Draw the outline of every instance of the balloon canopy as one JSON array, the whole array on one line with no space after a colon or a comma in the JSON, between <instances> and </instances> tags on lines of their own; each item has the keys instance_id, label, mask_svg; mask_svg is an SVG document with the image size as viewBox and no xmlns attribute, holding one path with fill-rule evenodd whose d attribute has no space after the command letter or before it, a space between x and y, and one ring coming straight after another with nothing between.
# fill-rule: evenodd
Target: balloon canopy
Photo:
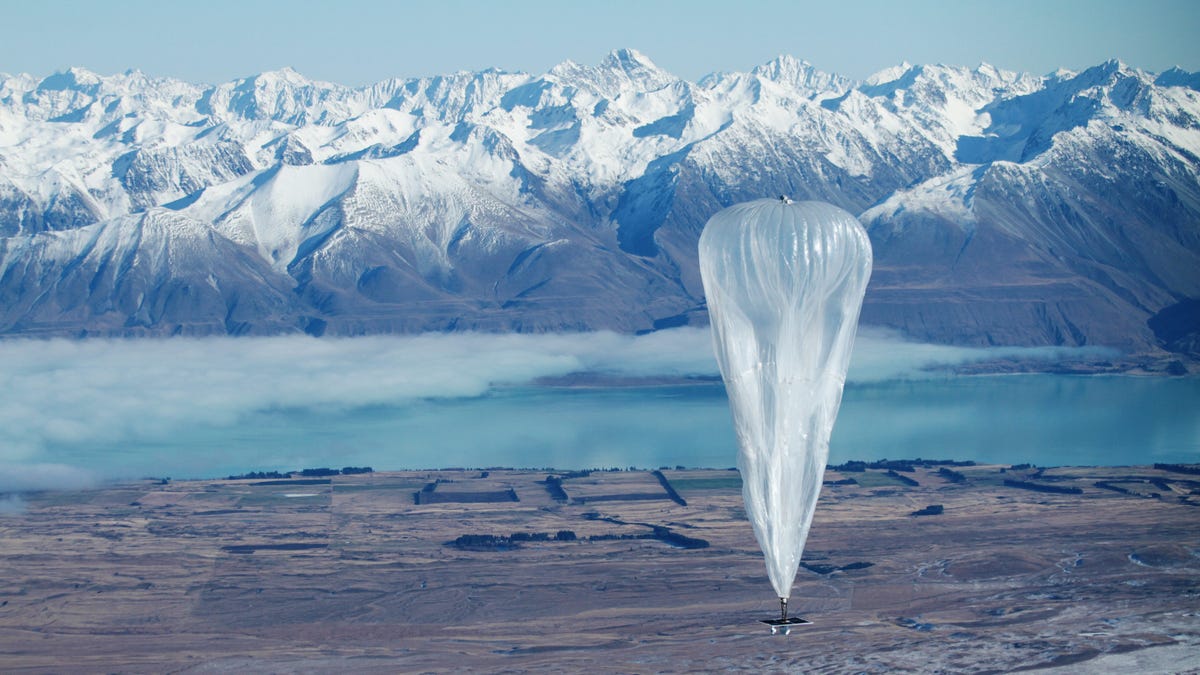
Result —
<instances>
[{"instance_id":1,"label":"balloon canopy","mask_svg":"<svg viewBox=\"0 0 1200 675\"><path fill-rule=\"evenodd\" d=\"M766 558L769 579L781 599L789 598L822 484L831 432L838 411L862 301L871 271L872 253L866 231L849 212L822 202L795 202L782 198L757 200L732 206L714 215L705 226L699 241L699 258L717 359L726 386L739 447L738 461L747 513Z\"/></svg>"}]
</instances>

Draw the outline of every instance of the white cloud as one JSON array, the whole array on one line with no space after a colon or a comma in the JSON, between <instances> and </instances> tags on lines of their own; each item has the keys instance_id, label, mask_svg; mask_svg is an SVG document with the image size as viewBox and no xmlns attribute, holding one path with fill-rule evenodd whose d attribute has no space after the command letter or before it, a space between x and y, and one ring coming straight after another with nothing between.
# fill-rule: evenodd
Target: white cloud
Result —
<instances>
[{"instance_id":1,"label":"white cloud","mask_svg":"<svg viewBox=\"0 0 1200 675\"><path fill-rule=\"evenodd\" d=\"M0 516L25 513L26 505L25 501L19 495L11 494L10 495L0 496Z\"/></svg>"},{"instance_id":2,"label":"white cloud","mask_svg":"<svg viewBox=\"0 0 1200 675\"><path fill-rule=\"evenodd\" d=\"M638 337L608 333L526 335L512 334L440 334L327 339L301 337L109 340L13 340L0 342L0 436L0 486L0 491L83 486L94 480L90 472L70 468L73 463L99 470L88 446L126 444L132 447L204 428L236 427L257 415L276 410L334 411L382 406L402 406L418 400L444 398L459 399L483 396L498 385L513 385L580 372L596 372L629 377L716 376L708 329L682 328ZM1002 356L1062 358L1064 353L1025 349L976 349L905 343L886 333L864 331L858 339L850 380L863 382L926 376L925 369Z\"/></svg>"},{"instance_id":3,"label":"white cloud","mask_svg":"<svg viewBox=\"0 0 1200 675\"><path fill-rule=\"evenodd\" d=\"M76 490L94 487L97 483L96 477L91 471L59 463L0 463L0 493L11 492L29 492L45 490Z\"/></svg>"},{"instance_id":4,"label":"white cloud","mask_svg":"<svg viewBox=\"0 0 1200 675\"><path fill-rule=\"evenodd\" d=\"M1113 350L1100 347L1069 348L1061 347L967 347L931 344L906 341L894 332L876 328L859 329L848 377L851 382L875 382L900 379L917 379L939 375L956 366L998 359L1013 359L1033 361L1069 361L1084 358L1110 358L1118 353Z\"/></svg>"}]
</instances>

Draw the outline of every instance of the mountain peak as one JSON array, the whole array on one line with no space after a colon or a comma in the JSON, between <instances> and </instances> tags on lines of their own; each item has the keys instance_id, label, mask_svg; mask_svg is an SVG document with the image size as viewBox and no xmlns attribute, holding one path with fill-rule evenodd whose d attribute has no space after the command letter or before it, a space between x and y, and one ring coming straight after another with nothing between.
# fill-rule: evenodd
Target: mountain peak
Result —
<instances>
[{"instance_id":1,"label":"mountain peak","mask_svg":"<svg viewBox=\"0 0 1200 675\"><path fill-rule=\"evenodd\" d=\"M977 73L991 77L999 77L1002 73L1002 71L993 65L985 61L981 61L974 70Z\"/></svg>"},{"instance_id":2,"label":"mountain peak","mask_svg":"<svg viewBox=\"0 0 1200 675\"><path fill-rule=\"evenodd\" d=\"M799 60L790 55L782 54L774 59L752 69L751 74L777 81L795 81L814 71L814 67L807 60Z\"/></svg>"},{"instance_id":3,"label":"mountain peak","mask_svg":"<svg viewBox=\"0 0 1200 675\"><path fill-rule=\"evenodd\" d=\"M101 77L93 72L81 67L71 67L65 71L57 72L43 79L37 87L44 91L59 91L69 89L78 89L88 87L95 87L101 83Z\"/></svg>"},{"instance_id":4,"label":"mountain peak","mask_svg":"<svg viewBox=\"0 0 1200 675\"><path fill-rule=\"evenodd\" d=\"M1167 87L1180 86L1200 91L1200 73L1187 71L1177 66L1175 66L1159 74L1155 80L1155 85Z\"/></svg>"},{"instance_id":5,"label":"mountain peak","mask_svg":"<svg viewBox=\"0 0 1200 675\"><path fill-rule=\"evenodd\" d=\"M290 66L284 66L278 69L265 71L246 79L249 81L262 83L296 85L306 85L313 84L313 81L303 75Z\"/></svg>"},{"instance_id":6,"label":"mountain peak","mask_svg":"<svg viewBox=\"0 0 1200 675\"><path fill-rule=\"evenodd\" d=\"M637 50L632 48L621 48L610 51L601 65L611 67L618 67L628 70L644 68L649 69L658 70L658 67L654 64L652 60Z\"/></svg>"},{"instance_id":7,"label":"mountain peak","mask_svg":"<svg viewBox=\"0 0 1200 675\"><path fill-rule=\"evenodd\" d=\"M634 90L644 92L658 90L680 79L661 68L639 51L629 48L612 50L597 66L582 65L570 60L562 61L547 72L548 80L581 84L606 98L614 98L633 85Z\"/></svg>"},{"instance_id":8,"label":"mountain peak","mask_svg":"<svg viewBox=\"0 0 1200 675\"><path fill-rule=\"evenodd\" d=\"M772 60L751 70L752 75L800 89L806 90L842 92L850 86L850 82L844 78L820 71L806 60L800 60L790 55L782 54Z\"/></svg>"},{"instance_id":9,"label":"mountain peak","mask_svg":"<svg viewBox=\"0 0 1200 675\"><path fill-rule=\"evenodd\" d=\"M866 79L863 83L869 86L876 86L897 80L914 67L912 64L906 61L902 61L901 64L884 69L873 74Z\"/></svg>"},{"instance_id":10,"label":"mountain peak","mask_svg":"<svg viewBox=\"0 0 1200 675\"><path fill-rule=\"evenodd\" d=\"M1081 88L1101 86L1110 86L1118 81L1129 78L1137 80L1150 79L1141 71L1131 67L1118 59L1114 58L1108 60L1103 63L1084 70L1068 80L1075 86Z\"/></svg>"},{"instance_id":11,"label":"mountain peak","mask_svg":"<svg viewBox=\"0 0 1200 675\"><path fill-rule=\"evenodd\" d=\"M642 53L632 48L624 48L614 50L608 54L599 67L604 70L617 71L623 73L631 80L647 89L654 89L664 86L677 79L657 65Z\"/></svg>"}]
</instances>

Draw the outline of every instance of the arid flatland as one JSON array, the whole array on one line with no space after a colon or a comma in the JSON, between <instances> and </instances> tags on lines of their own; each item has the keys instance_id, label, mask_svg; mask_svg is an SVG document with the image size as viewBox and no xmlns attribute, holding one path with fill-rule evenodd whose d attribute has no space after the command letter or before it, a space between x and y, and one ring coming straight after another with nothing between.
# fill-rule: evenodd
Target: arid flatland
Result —
<instances>
[{"instance_id":1,"label":"arid flatland","mask_svg":"<svg viewBox=\"0 0 1200 675\"><path fill-rule=\"evenodd\" d=\"M774 637L758 621L779 611L743 510L737 472L722 470L604 471L584 475L501 469L370 473L291 483L265 480L143 481L87 491L23 494L24 512L0 516L0 672L271 672L576 671L663 672L738 670L830 672L998 672L1053 667L1068 671L1183 672L1200 670L1200 476L1143 467L1034 469L918 466L913 471L829 471L793 596L792 610L814 624Z\"/></svg>"}]
</instances>

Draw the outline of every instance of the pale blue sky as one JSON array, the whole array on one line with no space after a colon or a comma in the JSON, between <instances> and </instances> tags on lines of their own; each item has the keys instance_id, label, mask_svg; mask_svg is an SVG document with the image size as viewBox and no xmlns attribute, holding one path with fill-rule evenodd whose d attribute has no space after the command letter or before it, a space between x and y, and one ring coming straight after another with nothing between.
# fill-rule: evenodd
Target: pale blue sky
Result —
<instances>
[{"instance_id":1,"label":"pale blue sky","mask_svg":"<svg viewBox=\"0 0 1200 675\"><path fill-rule=\"evenodd\" d=\"M1060 67L1077 70L1116 57L1133 66L1157 72L1177 64L1189 70L1200 70L1200 0L991 0L987 2L940 0L828 0L819 3L772 0L605 0L601 2L428 0L417 2L354 0L319 2L311 0L215 0L183 2L172 0L0 0L0 72L46 75L76 64L107 75L134 67L156 76L172 76L196 82L218 82L288 65L311 77L358 86L393 76L408 77L493 67L539 73L566 59L595 64L612 48L636 47L665 69L692 81L711 71L747 70L784 52L809 61L820 69L858 79L902 61L975 66L983 60L1002 68L1043 74Z\"/></svg>"}]
</instances>

